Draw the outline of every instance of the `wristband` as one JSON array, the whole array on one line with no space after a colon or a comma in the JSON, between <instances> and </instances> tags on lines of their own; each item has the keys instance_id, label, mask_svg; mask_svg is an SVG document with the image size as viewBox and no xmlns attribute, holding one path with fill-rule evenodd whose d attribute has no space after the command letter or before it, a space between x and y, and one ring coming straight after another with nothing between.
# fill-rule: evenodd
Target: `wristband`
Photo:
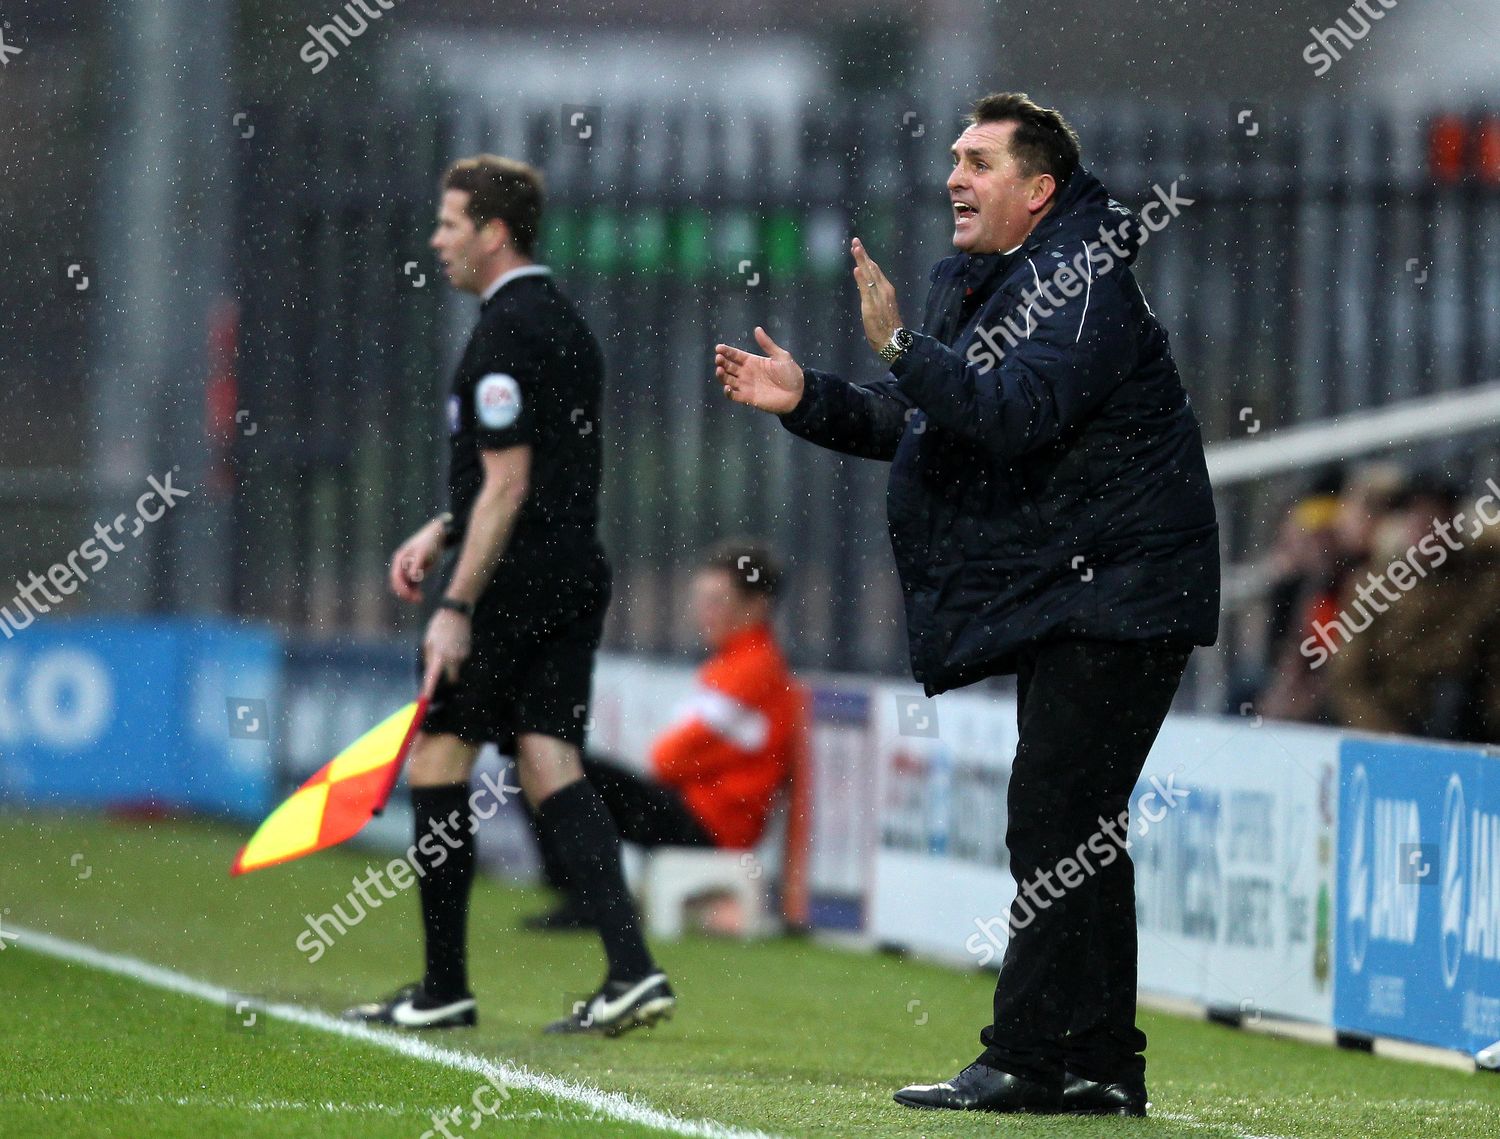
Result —
<instances>
[{"instance_id":1,"label":"wristband","mask_svg":"<svg viewBox=\"0 0 1500 1139\"><path fill-rule=\"evenodd\" d=\"M471 618L473 614L473 606L468 602L444 596L436 604L437 608L450 610Z\"/></svg>"}]
</instances>

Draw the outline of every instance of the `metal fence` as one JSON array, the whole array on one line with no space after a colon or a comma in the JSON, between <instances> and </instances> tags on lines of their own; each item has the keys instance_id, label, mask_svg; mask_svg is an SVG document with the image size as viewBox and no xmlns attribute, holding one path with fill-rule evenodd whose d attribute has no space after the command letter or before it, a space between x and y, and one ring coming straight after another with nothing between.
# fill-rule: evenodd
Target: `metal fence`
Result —
<instances>
[{"instance_id":1,"label":"metal fence","mask_svg":"<svg viewBox=\"0 0 1500 1139\"><path fill-rule=\"evenodd\" d=\"M906 645L884 522L884 466L825 453L789 436L772 418L726 403L712 382L712 345L720 339L750 345L753 325L763 324L801 360L861 381L880 375L862 336L846 247L856 232L895 282L907 316L919 313L930 264L950 251L945 180L959 113L899 99L740 115L688 103L564 107L511 102L497 108L463 92L428 90L375 108L255 109L267 145L243 151L239 209L240 401L260 427L236 443L235 609L290 625L378 632L413 627L382 585L389 551L440 504L441 399L474 308L444 291L426 247L440 171L451 158L485 149L527 159L547 174L550 200L541 254L589 320L606 351L604 539L617 573L607 644L621 650L675 655L693 645L682 602L696 551L717 536L740 532L769 538L793 570L784 631L798 665L903 673ZM1442 124L1363 108L1317 105L1290 122L1211 109L1075 108L1087 165L1124 201L1138 207L1173 184L1191 203L1146 245L1136 272L1168 331L1208 439L1228 439L1500 376L1500 248L1490 239L1500 192L1482 163L1435 177L1431 161ZM1285 502L1254 484L1225 495L1230 563L1252 556ZM1463 119L1481 158L1485 118Z\"/></svg>"}]
</instances>

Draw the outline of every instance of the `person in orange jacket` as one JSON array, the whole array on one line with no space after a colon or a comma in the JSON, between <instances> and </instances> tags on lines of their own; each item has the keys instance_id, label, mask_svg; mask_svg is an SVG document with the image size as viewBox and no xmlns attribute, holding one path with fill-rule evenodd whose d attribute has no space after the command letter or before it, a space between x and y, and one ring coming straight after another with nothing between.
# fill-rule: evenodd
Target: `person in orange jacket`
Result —
<instances>
[{"instance_id":1,"label":"person in orange jacket","mask_svg":"<svg viewBox=\"0 0 1500 1139\"><path fill-rule=\"evenodd\" d=\"M650 777L608 759L587 754L582 762L587 777L603 798L624 840L648 847L668 845L745 849L755 846L764 831L776 794L789 780L803 693L785 663L771 626L773 605L782 585L782 571L763 545L731 540L710 549L691 583L690 604L696 626L713 655L699 668L694 692L650 749ZM569 881L563 862L541 834L537 835L545 876L567 898L555 911L526 919L532 929L569 929L590 926L588 884Z\"/></svg>"}]
</instances>

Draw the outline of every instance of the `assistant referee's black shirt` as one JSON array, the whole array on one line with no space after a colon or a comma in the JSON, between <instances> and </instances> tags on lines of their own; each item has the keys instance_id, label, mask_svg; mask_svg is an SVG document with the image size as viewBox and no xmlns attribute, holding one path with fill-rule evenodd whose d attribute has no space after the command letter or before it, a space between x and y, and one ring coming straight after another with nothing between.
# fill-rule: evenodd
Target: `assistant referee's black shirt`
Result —
<instances>
[{"instance_id":1,"label":"assistant referee's black shirt","mask_svg":"<svg viewBox=\"0 0 1500 1139\"><path fill-rule=\"evenodd\" d=\"M480 451L531 445L529 488L491 586L522 575L532 580L577 572L596 563L604 569L604 554L596 535L601 461L599 416L604 358L595 337L544 266L529 266L503 275L498 289L482 302L479 319L455 374L448 405L450 440L449 493L457 532L466 533L470 512L484 480Z\"/></svg>"}]
</instances>

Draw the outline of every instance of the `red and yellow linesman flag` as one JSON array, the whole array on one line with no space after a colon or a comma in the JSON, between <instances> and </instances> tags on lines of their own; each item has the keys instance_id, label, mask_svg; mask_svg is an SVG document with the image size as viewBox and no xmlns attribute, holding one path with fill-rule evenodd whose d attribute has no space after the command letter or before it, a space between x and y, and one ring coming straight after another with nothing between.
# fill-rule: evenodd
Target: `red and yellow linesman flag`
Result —
<instances>
[{"instance_id":1,"label":"red and yellow linesman flag","mask_svg":"<svg viewBox=\"0 0 1500 1139\"><path fill-rule=\"evenodd\" d=\"M232 876L293 860L340 843L358 833L373 816L383 809L397 780L403 762L429 704L425 696L399 710L343 750L270 814L237 856L230 870Z\"/></svg>"}]
</instances>

